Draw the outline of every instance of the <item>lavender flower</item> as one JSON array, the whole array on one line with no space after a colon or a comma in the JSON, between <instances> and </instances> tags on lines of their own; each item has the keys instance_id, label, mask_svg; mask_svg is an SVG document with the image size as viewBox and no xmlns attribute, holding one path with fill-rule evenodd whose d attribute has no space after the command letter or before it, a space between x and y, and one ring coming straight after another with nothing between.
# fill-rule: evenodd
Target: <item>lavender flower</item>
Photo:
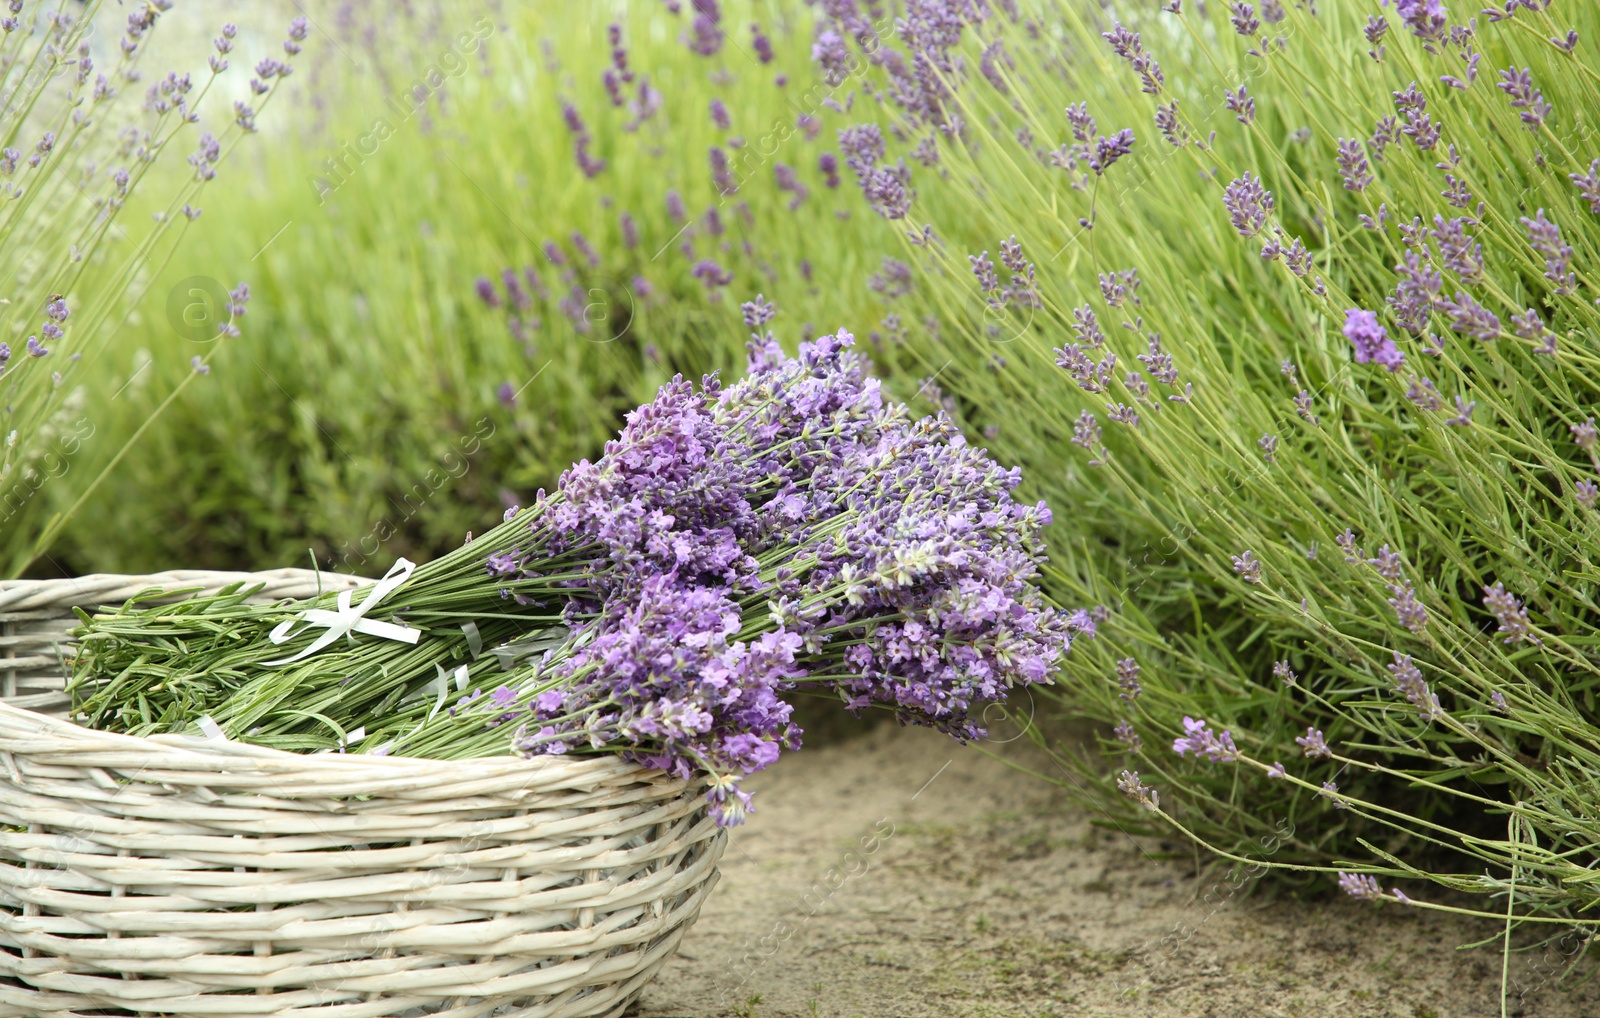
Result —
<instances>
[{"instance_id":1,"label":"lavender flower","mask_svg":"<svg viewBox=\"0 0 1600 1018\"><path fill-rule=\"evenodd\" d=\"M1119 774L1118 789L1130 798L1134 799L1147 809L1153 811L1159 809L1159 796L1155 789L1142 783L1136 771L1124 770Z\"/></svg>"},{"instance_id":2,"label":"lavender flower","mask_svg":"<svg viewBox=\"0 0 1600 1018\"><path fill-rule=\"evenodd\" d=\"M1526 609L1516 597L1505 590L1502 583L1497 581L1493 586L1484 588L1484 605L1495 618L1498 624L1497 632L1508 634L1502 642L1509 644L1519 642L1530 642L1537 645L1541 642L1533 633Z\"/></svg>"},{"instance_id":3,"label":"lavender flower","mask_svg":"<svg viewBox=\"0 0 1600 1018\"><path fill-rule=\"evenodd\" d=\"M1246 125L1253 123L1255 116L1255 106L1254 99L1248 95L1246 85L1240 85L1237 91L1224 89L1225 103L1228 109L1236 114L1236 121ZM1249 8L1247 4L1242 6Z\"/></svg>"},{"instance_id":4,"label":"lavender flower","mask_svg":"<svg viewBox=\"0 0 1600 1018\"><path fill-rule=\"evenodd\" d=\"M1529 69L1510 67L1500 72L1501 81L1495 86L1508 95L1512 108L1519 110L1521 120L1530 131L1537 131L1553 111L1553 107L1544 101L1541 91L1534 86Z\"/></svg>"},{"instance_id":5,"label":"lavender flower","mask_svg":"<svg viewBox=\"0 0 1600 1018\"><path fill-rule=\"evenodd\" d=\"M1261 572L1261 563L1256 559L1250 550L1245 550L1240 555L1231 557L1234 571L1246 582L1258 584L1262 583Z\"/></svg>"},{"instance_id":6,"label":"lavender flower","mask_svg":"<svg viewBox=\"0 0 1600 1018\"><path fill-rule=\"evenodd\" d=\"M1589 203L1590 210L1600 216L1600 158L1593 160L1586 174L1569 173L1569 178L1578 189L1583 200ZM4 170L4 166L0 166L0 170Z\"/></svg>"},{"instance_id":7,"label":"lavender flower","mask_svg":"<svg viewBox=\"0 0 1600 1018\"><path fill-rule=\"evenodd\" d=\"M1095 415L1084 409L1074 423L1073 443L1091 451L1102 444L1102 430Z\"/></svg>"},{"instance_id":8,"label":"lavender flower","mask_svg":"<svg viewBox=\"0 0 1600 1018\"><path fill-rule=\"evenodd\" d=\"M1101 175L1120 158L1131 153L1135 138L1132 130L1125 128L1108 137L1096 137L1094 150L1087 156L1086 163L1096 175Z\"/></svg>"},{"instance_id":9,"label":"lavender flower","mask_svg":"<svg viewBox=\"0 0 1600 1018\"><path fill-rule=\"evenodd\" d=\"M819 155L818 162L818 168L824 174L826 186L831 189L835 189L839 186L838 163L837 157L831 152L824 152Z\"/></svg>"},{"instance_id":10,"label":"lavender flower","mask_svg":"<svg viewBox=\"0 0 1600 1018\"><path fill-rule=\"evenodd\" d=\"M1388 23L1384 17L1370 14L1363 30L1365 38L1374 49L1369 50L1369 54L1374 60L1381 61L1386 49L1381 43L1388 29Z\"/></svg>"},{"instance_id":11,"label":"lavender flower","mask_svg":"<svg viewBox=\"0 0 1600 1018\"><path fill-rule=\"evenodd\" d=\"M1391 372L1399 370L1404 362L1404 354L1400 352L1377 319L1374 313L1357 308L1347 309L1347 319L1342 332L1353 343L1356 363L1376 363L1384 366Z\"/></svg>"},{"instance_id":12,"label":"lavender flower","mask_svg":"<svg viewBox=\"0 0 1600 1018\"><path fill-rule=\"evenodd\" d=\"M787 205L792 212L801 205L809 195L809 190L804 184L800 182L794 168L782 163L776 163L774 167L774 177L779 190L788 192L793 196Z\"/></svg>"},{"instance_id":13,"label":"lavender flower","mask_svg":"<svg viewBox=\"0 0 1600 1018\"><path fill-rule=\"evenodd\" d=\"M1578 481L1574 489L1574 498L1585 508L1593 509L1600 498L1600 485L1589 479Z\"/></svg>"},{"instance_id":14,"label":"lavender flower","mask_svg":"<svg viewBox=\"0 0 1600 1018\"><path fill-rule=\"evenodd\" d=\"M1287 774L1286 768L1279 762L1274 762L1267 770L1267 777L1270 779L1287 779Z\"/></svg>"},{"instance_id":15,"label":"lavender flower","mask_svg":"<svg viewBox=\"0 0 1600 1018\"><path fill-rule=\"evenodd\" d=\"M1274 677L1280 679L1284 685L1293 686L1296 682L1297 676L1287 660L1280 660L1274 663L1273 670Z\"/></svg>"},{"instance_id":16,"label":"lavender flower","mask_svg":"<svg viewBox=\"0 0 1600 1018\"><path fill-rule=\"evenodd\" d=\"M1444 39L1448 25L1447 20L1447 10L1439 0L1395 0L1396 14L1400 21L1429 48Z\"/></svg>"},{"instance_id":17,"label":"lavender flower","mask_svg":"<svg viewBox=\"0 0 1600 1018\"><path fill-rule=\"evenodd\" d=\"M1312 395L1309 390L1302 389L1292 398L1297 414L1305 421L1313 426L1320 426L1320 418L1312 412L1313 402Z\"/></svg>"},{"instance_id":18,"label":"lavender flower","mask_svg":"<svg viewBox=\"0 0 1600 1018\"><path fill-rule=\"evenodd\" d=\"M1345 189L1356 192L1362 191L1373 182L1373 176L1370 171L1370 165L1358 140L1340 138L1337 144L1337 164L1342 177Z\"/></svg>"},{"instance_id":19,"label":"lavender flower","mask_svg":"<svg viewBox=\"0 0 1600 1018\"><path fill-rule=\"evenodd\" d=\"M714 186L722 197L729 197L738 191L739 185L731 170L726 151L720 147L714 146L709 149L709 159Z\"/></svg>"},{"instance_id":20,"label":"lavender flower","mask_svg":"<svg viewBox=\"0 0 1600 1018\"><path fill-rule=\"evenodd\" d=\"M731 122L727 108L720 98L713 98L710 103L709 111L712 122L719 130L727 131L731 126Z\"/></svg>"},{"instance_id":21,"label":"lavender flower","mask_svg":"<svg viewBox=\"0 0 1600 1018\"><path fill-rule=\"evenodd\" d=\"M1498 318L1469 294L1457 291L1454 300L1447 299L1439 301L1439 308L1448 313L1453 331L1487 342L1497 339L1501 331L1501 324Z\"/></svg>"},{"instance_id":22,"label":"lavender flower","mask_svg":"<svg viewBox=\"0 0 1600 1018\"><path fill-rule=\"evenodd\" d=\"M690 33L686 41L689 48L698 55L709 57L715 55L721 48L725 33L720 24L720 10L716 0L691 0L695 13L691 26Z\"/></svg>"},{"instance_id":23,"label":"lavender flower","mask_svg":"<svg viewBox=\"0 0 1600 1018\"><path fill-rule=\"evenodd\" d=\"M895 220L904 218L909 210L912 199L901 174L887 168L880 167L871 171L862 183L863 193L871 207L886 219Z\"/></svg>"},{"instance_id":24,"label":"lavender flower","mask_svg":"<svg viewBox=\"0 0 1600 1018\"><path fill-rule=\"evenodd\" d=\"M1130 724L1125 721L1119 721L1113 730L1114 737L1126 746L1129 752L1138 752L1142 747L1142 740Z\"/></svg>"},{"instance_id":25,"label":"lavender flower","mask_svg":"<svg viewBox=\"0 0 1600 1018\"><path fill-rule=\"evenodd\" d=\"M1117 681L1121 690L1119 697L1126 702L1130 702L1138 698L1143 690L1138 678L1140 667L1134 658L1126 658L1116 662Z\"/></svg>"},{"instance_id":26,"label":"lavender flower","mask_svg":"<svg viewBox=\"0 0 1600 1018\"><path fill-rule=\"evenodd\" d=\"M1338 873L1338 886L1346 893L1355 898L1363 900L1381 900L1384 894L1381 887L1374 877L1343 872ZM1397 0L1397 3L1404 3L1408 0Z\"/></svg>"},{"instance_id":27,"label":"lavender flower","mask_svg":"<svg viewBox=\"0 0 1600 1018\"><path fill-rule=\"evenodd\" d=\"M1091 349L1097 349L1103 345L1105 339L1095 314L1088 304L1074 309L1071 327L1078 342Z\"/></svg>"},{"instance_id":28,"label":"lavender flower","mask_svg":"<svg viewBox=\"0 0 1600 1018\"><path fill-rule=\"evenodd\" d=\"M1428 722L1444 716L1437 695L1430 692L1419 668L1414 664L1410 655L1402 655L1398 652L1393 652L1393 662L1387 666L1395 683L1395 691L1401 694L1413 705L1417 707L1422 720Z\"/></svg>"},{"instance_id":29,"label":"lavender flower","mask_svg":"<svg viewBox=\"0 0 1600 1018\"><path fill-rule=\"evenodd\" d=\"M1428 231L1430 237L1438 244L1441 260L1445 268L1460 275L1464 283L1470 284L1477 281L1483 270L1481 247L1470 234L1466 233L1467 217L1459 217L1448 221L1436 213L1434 220L1434 227Z\"/></svg>"},{"instance_id":30,"label":"lavender flower","mask_svg":"<svg viewBox=\"0 0 1600 1018\"><path fill-rule=\"evenodd\" d=\"M1504 714L1509 714L1509 707L1505 697L1499 690L1492 690L1490 696L1493 711Z\"/></svg>"},{"instance_id":31,"label":"lavender flower","mask_svg":"<svg viewBox=\"0 0 1600 1018\"><path fill-rule=\"evenodd\" d=\"M691 274L702 282L709 291L719 287L732 283L733 275L711 259L702 259L693 266Z\"/></svg>"},{"instance_id":32,"label":"lavender flower","mask_svg":"<svg viewBox=\"0 0 1600 1018\"><path fill-rule=\"evenodd\" d=\"M1389 585L1387 589L1391 595L1388 602L1395 611L1399 623L1408 630L1414 632L1421 632L1426 626L1428 619L1426 608L1416 599L1414 590L1409 580Z\"/></svg>"},{"instance_id":33,"label":"lavender flower","mask_svg":"<svg viewBox=\"0 0 1600 1018\"><path fill-rule=\"evenodd\" d=\"M673 222L682 222L687 216L686 210L683 200L676 190L668 190L665 197L667 215Z\"/></svg>"},{"instance_id":34,"label":"lavender flower","mask_svg":"<svg viewBox=\"0 0 1600 1018\"><path fill-rule=\"evenodd\" d=\"M1231 13L1231 21L1237 34L1248 37L1254 36L1260 27L1260 20L1255 17L1255 9L1251 3L1235 2L1229 5Z\"/></svg>"},{"instance_id":35,"label":"lavender flower","mask_svg":"<svg viewBox=\"0 0 1600 1018\"><path fill-rule=\"evenodd\" d=\"M1331 757L1332 753L1325 741L1323 732L1311 726L1307 726L1306 735L1297 737L1293 740L1302 747L1304 755L1309 758L1326 758Z\"/></svg>"},{"instance_id":36,"label":"lavender flower","mask_svg":"<svg viewBox=\"0 0 1600 1018\"><path fill-rule=\"evenodd\" d=\"M1543 209L1539 209L1533 219L1522 217L1520 221L1528 231L1530 244L1536 252L1544 256L1546 267L1544 277L1556 284L1554 292L1558 295L1573 294L1577 280L1570 268L1570 262L1573 255L1573 248L1564 242L1558 225L1548 220Z\"/></svg>"},{"instance_id":37,"label":"lavender flower","mask_svg":"<svg viewBox=\"0 0 1600 1018\"><path fill-rule=\"evenodd\" d=\"M1275 463L1275 456L1279 440L1277 436L1265 434L1256 442L1261 450L1264 461L1269 464Z\"/></svg>"},{"instance_id":38,"label":"lavender flower","mask_svg":"<svg viewBox=\"0 0 1600 1018\"><path fill-rule=\"evenodd\" d=\"M1185 716L1183 720L1186 736L1174 739L1173 750L1181 756L1192 752L1197 758L1203 757L1212 762L1232 762L1238 758L1238 752L1229 731L1225 730L1218 734L1207 729L1207 722Z\"/></svg>"},{"instance_id":39,"label":"lavender flower","mask_svg":"<svg viewBox=\"0 0 1600 1018\"><path fill-rule=\"evenodd\" d=\"M771 63L774 58L774 53L770 39L762 30L759 24L753 23L751 27L752 39L752 47L757 56L759 63L764 64Z\"/></svg>"},{"instance_id":40,"label":"lavender flower","mask_svg":"<svg viewBox=\"0 0 1600 1018\"><path fill-rule=\"evenodd\" d=\"M980 290L987 293L999 290L1000 284L996 270L986 250L979 255L975 256L969 256L969 261L972 271L978 282Z\"/></svg>"},{"instance_id":41,"label":"lavender flower","mask_svg":"<svg viewBox=\"0 0 1600 1018\"><path fill-rule=\"evenodd\" d=\"M1225 189L1223 200L1233 225L1242 237L1252 237L1263 229L1274 206L1274 199L1271 193L1263 188L1260 180L1247 173L1230 183Z\"/></svg>"},{"instance_id":42,"label":"lavender flower","mask_svg":"<svg viewBox=\"0 0 1600 1018\"><path fill-rule=\"evenodd\" d=\"M475 283L475 289L479 298L487 307L494 308L500 306L501 301L492 281L487 276L479 276Z\"/></svg>"}]
</instances>

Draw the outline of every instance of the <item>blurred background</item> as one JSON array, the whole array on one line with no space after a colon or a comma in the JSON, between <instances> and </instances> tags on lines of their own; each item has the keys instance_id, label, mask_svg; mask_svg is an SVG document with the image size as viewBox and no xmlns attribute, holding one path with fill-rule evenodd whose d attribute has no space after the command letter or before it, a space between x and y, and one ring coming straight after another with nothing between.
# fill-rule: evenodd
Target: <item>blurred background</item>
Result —
<instances>
[{"instance_id":1,"label":"blurred background","mask_svg":"<svg viewBox=\"0 0 1600 1018\"><path fill-rule=\"evenodd\" d=\"M746 333L737 306L760 292L778 303L785 342L845 326L860 336L902 329L892 305L911 283L910 270L878 253L900 249L894 225L872 214L840 179L834 138L855 92L823 83L810 65L811 12L800 4L722 3L708 32L697 8L673 4L416 3L178 3L144 37L137 91L173 72L204 83L225 40L229 64L173 146L187 150L202 129L224 135L261 59L276 61L291 18L306 18L305 38L253 118L254 129L226 146L163 257L147 259L132 277L121 323L66 373L68 451L7 524L12 572L35 576L303 565L379 576L398 556L426 559L497 523L506 506L528 500L573 461L596 455L630 410L675 372L742 371ZM103 248L131 247L196 171L173 152L140 181ZM108 64L143 5L104 4L86 37L98 67ZM228 310L238 285L249 287L243 315Z\"/></svg>"}]
</instances>

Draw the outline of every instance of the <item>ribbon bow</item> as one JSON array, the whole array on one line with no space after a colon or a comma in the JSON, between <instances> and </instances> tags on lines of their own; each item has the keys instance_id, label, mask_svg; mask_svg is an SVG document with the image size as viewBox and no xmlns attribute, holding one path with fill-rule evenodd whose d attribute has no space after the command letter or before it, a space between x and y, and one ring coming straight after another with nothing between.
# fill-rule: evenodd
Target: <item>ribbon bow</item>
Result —
<instances>
[{"instance_id":1,"label":"ribbon bow","mask_svg":"<svg viewBox=\"0 0 1600 1018\"><path fill-rule=\"evenodd\" d=\"M297 618L303 620L310 626L324 626L328 629L311 644L291 657L261 663L269 666L291 663L304 658L328 646L342 636L353 639L353 634L358 632L413 644L418 642L421 629L368 619L364 617L378 602L408 580L417 566L410 561L401 557L370 590L361 605L352 606L352 590L341 590L337 597L337 611L310 609L299 612ZM291 632L297 620L287 620L270 631L269 640L275 645L285 643L295 636Z\"/></svg>"}]
</instances>

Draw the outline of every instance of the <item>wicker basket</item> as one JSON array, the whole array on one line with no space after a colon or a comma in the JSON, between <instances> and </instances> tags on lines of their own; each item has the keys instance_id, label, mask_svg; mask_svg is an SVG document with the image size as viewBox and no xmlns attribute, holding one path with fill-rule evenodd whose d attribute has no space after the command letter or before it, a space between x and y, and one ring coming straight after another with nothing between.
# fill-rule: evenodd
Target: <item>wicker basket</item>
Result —
<instances>
[{"instance_id":1,"label":"wicker basket","mask_svg":"<svg viewBox=\"0 0 1600 1018\"><path fill-rule=\"evenodd\" d=\"M355 754L293 754L229 741L170 736L139 738L90 730L38 711L65 713L60 645L76 622L70 607L118 604L142 589L200 585L213 590L240 579L266 583L261 598L301 597L366 581L299 570L252 574L173 572L146 577L92 576L71 581L0 581L0 810L0 1016L220 1016L276 1014L326 1018L513 1015L535 1018L620 1015L674 950L713 886L726 837L706 815L701 788L610 757L441 761Z\"/></svg>"}]
</instances>

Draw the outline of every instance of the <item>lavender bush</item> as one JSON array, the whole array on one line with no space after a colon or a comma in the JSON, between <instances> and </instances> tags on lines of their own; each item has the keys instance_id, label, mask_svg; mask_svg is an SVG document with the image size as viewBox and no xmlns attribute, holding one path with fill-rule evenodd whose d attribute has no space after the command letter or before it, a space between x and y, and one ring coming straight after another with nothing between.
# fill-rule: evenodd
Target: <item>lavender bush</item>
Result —
<instances>
[{"instance_id":1,"label":"lavender bush","mask_svg":"<svg viewBox=\"0 0 1600 1018\"><path fill-rule=\"evenodd\" d=\"M75 507L54 491L38 497L46 482L67 472L68 460L95 429L95 409L87 405L80 361L98 356L189 226L202 215L197 196L216 175L221 160L255 127L255 118L291 72L290 61L309 31L305 19L295 19L283 44L284 61L268 57L256 65L250 96L200 127L220 99L205 100L232 62L236 26L221 25L203 78L170 71L159 77L144 66L150 39L172 0L153 0L128 13L109 64L97 67L91 46L101 3L44 10L45 5L8 0L0 13L0 276L7 280L0 320L0 574L12 575L42 553ZM188 171L145 226L127 223L126 205L164 155L192 144ZM208 357L184 358L189 374L206 371ZM248 289L240 287L230 300L242 315ZM218 326L225 334L239 331L229 318Z\"/></svg>"},{"instance_id":2,"label":"lavender bush","mask_svg":"<svg viewBox=\"0 0 1600 1018\"><path fill-rule=\"evenodd\" d=\"M1140 831L1180 830L1223 856L1341 884L1365 897L1429 908L1428 883L1484 897L1476 912L1519 924L1592 924L1600 738L1593 698L1597 500L1594 259L1600 248L1600 153L1586 116L1600 98L1596 7L1518 0L1474 14L1438 4L1209 4L1171 0L1158 9L913 0L891 34L873 31L855 2L824 3L815 30L821 68L851 44L875 68L866 105L838 132L866 206L886 217L923 286L895 314L937 321L938 332L899 328L884 355L910 376L937 375L926 393L1028 471L1036 490L1075 513L1054 531L1046 587L1065 602L1113 605L1100 640L1070 658L1052 696L1066 713L1099 721L1113 765L1056 747L1072 787ZM1286 814L1300 833L1269 861L1252 848ZM885 173L910 202L884 204Z\"/></svg>"}]
</instances>

